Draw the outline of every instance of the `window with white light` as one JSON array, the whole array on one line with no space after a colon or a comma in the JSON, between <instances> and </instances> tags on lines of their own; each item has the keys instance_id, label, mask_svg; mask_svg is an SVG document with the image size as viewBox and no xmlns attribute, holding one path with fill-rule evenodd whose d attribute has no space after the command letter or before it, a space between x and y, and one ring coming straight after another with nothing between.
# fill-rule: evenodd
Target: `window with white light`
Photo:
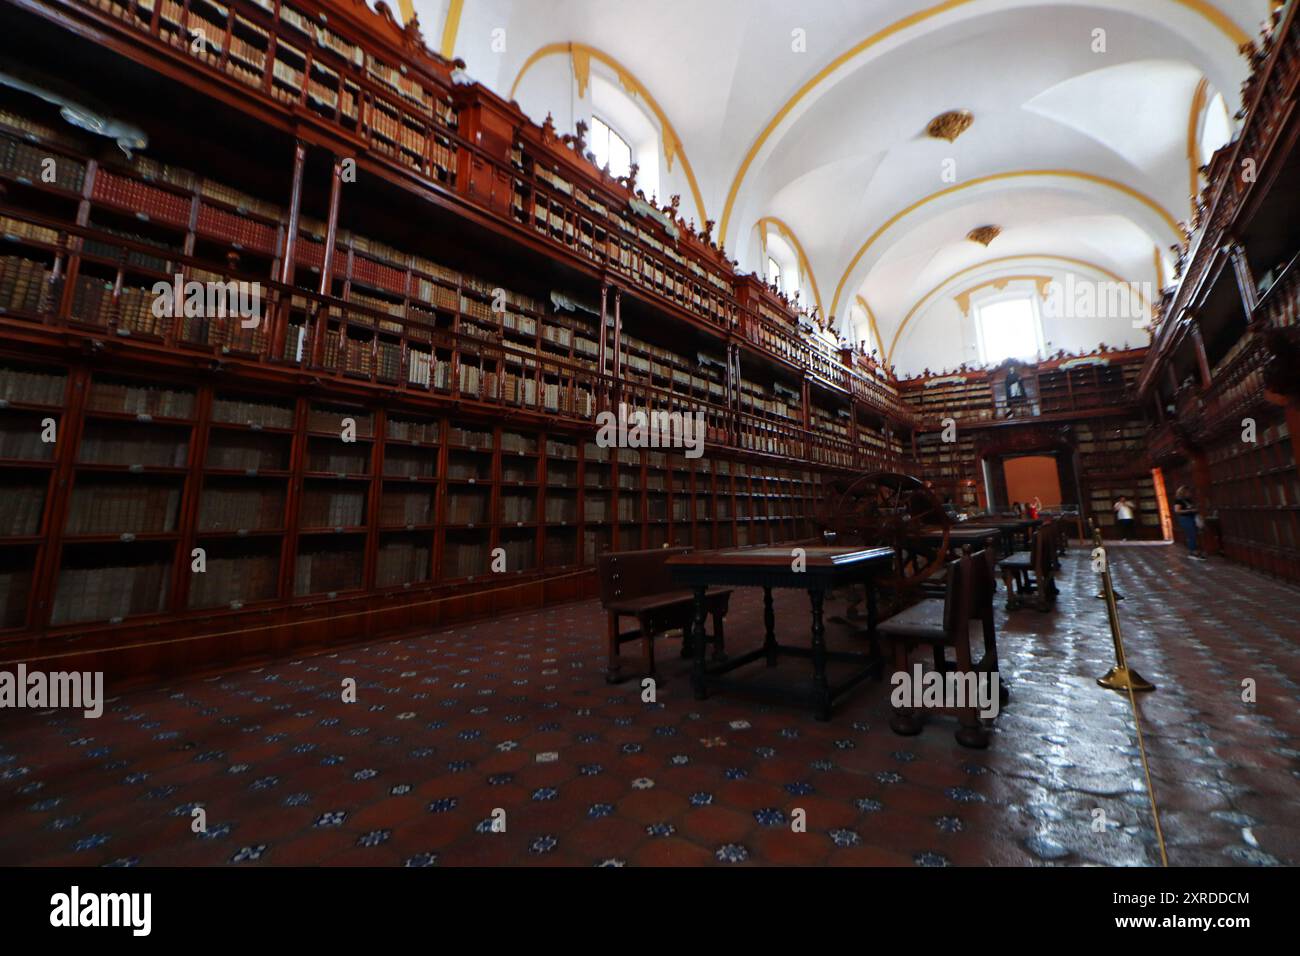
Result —
<instances>
[{"instance_id":1,"label":"window with white light","mask_svg":"<svg viewBox=\"0 0 1300 956\"><path fill-rule=\"evenodd\" d=\"M629 175L632 161L632 151L627 142L605 122L598 117L593 117L590 148L596 159L597 166L603 168L607 166L614 177L624 177Z\"/></svg>"},{"instance_id":2,"label":"window with white light","mask_svg":"<svg viewBox=\"0 0 1300 956\"><path fill-rule=\"evenodd\" d=\"M1043 347L1042 332L1036 297L1030 295L989 299L975 307L979 349L982 363L996 365L1007 359L1035 360L1041 355Z\"/></svg>"},{"instance_id":3,"label":"window with white light","mask_svg":"<svg viewBox=\"0 0 1300 956\"><path fill-rule=\"evenodd\" d=\"M769 256L767 262L767 270L769 283L780 288L782 279L782 271L778 262L773 258Z\"/></svg>"}]
</instances>

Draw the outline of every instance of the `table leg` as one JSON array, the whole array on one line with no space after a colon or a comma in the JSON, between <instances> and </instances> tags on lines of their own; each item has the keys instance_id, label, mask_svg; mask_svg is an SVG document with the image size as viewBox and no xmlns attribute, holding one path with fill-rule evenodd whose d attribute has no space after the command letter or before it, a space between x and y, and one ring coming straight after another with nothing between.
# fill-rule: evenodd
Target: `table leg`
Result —
<instances>
[{"instance_id":1,"label":"table leg","mask_svg":"<svg viewBox=\"0 0 1300 956\"><path fill-rule=\"evenodd\" d=\"M764 650L766 654L766 662L768 667L776 667L778 654L775 633L775 619L771 587L764 587L764 619L765 627Z\"/></svg>"},{"instance_id":2,"label":"table leg","mask_svg":"<svg viewBox=\"0 0 1300 956\"><path fill-rule=\"evenodd\" d=\"M881 679L884 673L884 655L881 648L877 630L879 619L878 595L873 579L869 576L865 583L868 608L868 623L869 653L873 659L876 680Z\"/></svg>"},{"instance_id":3,"label":"table leg","mask_svg":"<svg viewBox=\"0 0 1300 956\"><path fill-rule=\"evenodd\" d=\"M826 675L826 651L823 613L824 591L820 589L809 589L812 608L812 652L814 671L815 718L820 721L829 720L831 707L830 695Z\"/></svg>"},{"instance_id":4,"label":"table leg","mask_svg":"<svg viewBox=\"0 0 1300 956\"><path fill-rule=\"evenodd\" d=\"M692 681L695 699L702 700L707 697L706 677L705 673L706 659L705 624L707 610L707 586L699 585L694 588L694 606L692 635L693 649L695 654Z\"/></svg>"}]
</instances>

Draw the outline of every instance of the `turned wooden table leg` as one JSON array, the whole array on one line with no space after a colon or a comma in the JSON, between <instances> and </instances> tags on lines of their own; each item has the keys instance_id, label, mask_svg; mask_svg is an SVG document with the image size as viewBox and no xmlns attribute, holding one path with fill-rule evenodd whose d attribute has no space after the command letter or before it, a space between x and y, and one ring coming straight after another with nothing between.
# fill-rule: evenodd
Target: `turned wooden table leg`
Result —
<instances>
[{"instance_id":1,"label":"turned wooden table leg","mask_svg":"<svg viewBox=\"0 0 1300 956\"><path fill-rule=\"evenodd\" d=\"M775 619L771 587L764 586L763 590L764 600L764 620L765 628L764 649L766 656L767 667L775 667L777 663L777 645L775 633Z\"/></svg>"},{"instance_id":2,"label":"turned wooden table leg","mask_svg":"<svg viewBox=\"0 0 1300 956\"><path fill-rule=\"evenodd\" d=\"M830 693L826 675L826 658L825 630L823 616L824 591L820 589L810 589L809 593L812 607L812 654L814 673L814 697L816 710L815 716L818 721L829 721L831 708Z\"/></svg>"},{"instance_id":3,"label":"turned wooden table leg","mask_svg":"<svg viewBox=\"0 0 1300 956\"><path fill-rule=\"evenodd\" d=\"M693 649L695 654L692 681L695 699L702 700L707 698L706 673L706 655L705 624L707 613L707 585L697 585L694 589L694 607L692 637Z\"/></svg>"}]
</instances>

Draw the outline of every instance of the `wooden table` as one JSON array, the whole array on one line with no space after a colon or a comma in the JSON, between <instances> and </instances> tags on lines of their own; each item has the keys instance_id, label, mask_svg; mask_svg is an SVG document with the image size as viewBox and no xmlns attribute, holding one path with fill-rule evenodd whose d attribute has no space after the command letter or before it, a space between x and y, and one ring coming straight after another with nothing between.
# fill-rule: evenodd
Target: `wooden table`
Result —
<instances>
[{"instance_id":1,"label":"wooden table","mask_svg":"<svg viewBox=\"0 0 1300 956\"><path fill-rule=\"evenodd\" d=\"M959 525L951 526L948 531L949 551L956 551L965 546L970 546L973 552L995 541L1003 534L999 528ZM936 546L942 543L945 531L941 528L924 528L910 537L917 542Z\"/></svg>"},{"instance_id":2,"label":"wooden table","mask_svg":"<svg viewBox=\"0 0 1300 956\"><path fill-rule=\"evenodd\" d=\"M965 529L995 529L1002 535L1004 552L1004 557L1018 550L1017 535L1023 535L1024 546L1027 551L1030 546L1030 532L1043 524L1042 519L988 516L975 518L961 526Z\"/></svg>"},{"instance_id":3,"label":"wooden table","mask_svg":"<svg viewBox=\"0 0 1300 956\"><path fill-rule=\"evenodd\" d=\"M867 677L881 674L883 663L879 655L827 651L822 608L826 591L843 585L865 583L868 601L868 625L873 647L877 613L874 578L893 569L894 550L886 547L838 547L810 546L802 548L802 568L797 571L795 547L772 547L693 552L671 558L667 563L675 581L691 587L694 593L693 645L695 653L692 681L695 699L705 699L710 689L734 689L771 697L780 701L810 704L817 720L828 720L835 699ZM704 634L707 588L714 585L763 587L765 634L763 647L746 654L710 665L706 664ZM764 687L724 677L730 671L761 659L774 668L780 655L812 658L812 691ZM772 588L796 588L808 591L811 603L811 647L792 646L776 642ZM825 671L828 661L860 664L860 668L840 684L830 685Z\"/></svg>"}]
</instances>

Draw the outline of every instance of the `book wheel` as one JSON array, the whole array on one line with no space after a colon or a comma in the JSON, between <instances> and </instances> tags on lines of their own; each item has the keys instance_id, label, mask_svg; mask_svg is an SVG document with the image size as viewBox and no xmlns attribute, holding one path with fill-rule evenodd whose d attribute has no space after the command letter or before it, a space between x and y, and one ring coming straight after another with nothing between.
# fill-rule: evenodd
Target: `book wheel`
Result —
<instances>
[{"instance_id":1,"label":"book wheel","mask_svg":"<svg viewBox=\"0 0 1300 956\"><path fill-rule=\"evenodd\" d=\"M872 472L833 480L828 484L826 497L816 519L824 537L838 545L886 546L894 550L894 564L891 574L876 578L875 583L886 592L883 596L892 603L902 603L925 581L943 568L948 550L952 522L938 496L917 477L889 472Z\"/></svg>"}]
</instances>

